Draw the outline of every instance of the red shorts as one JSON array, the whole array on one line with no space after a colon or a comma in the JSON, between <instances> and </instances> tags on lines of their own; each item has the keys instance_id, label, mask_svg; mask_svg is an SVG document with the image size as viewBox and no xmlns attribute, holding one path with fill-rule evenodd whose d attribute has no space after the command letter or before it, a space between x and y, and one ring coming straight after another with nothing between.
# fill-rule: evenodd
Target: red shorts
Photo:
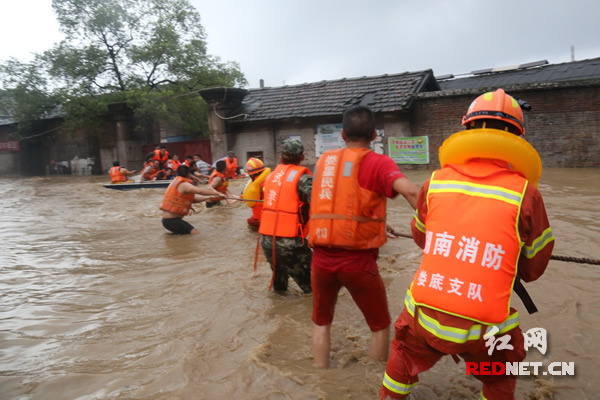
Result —
<instances>
[{"instance_id":1,"label":"red shorts","mask_svg":"<svg viewBox=\"0 0 600 400\"><path fill-rule=\"evenodd\" d=\"M332 271L320 268L313 264L311 271L311 282L313 293L313 308L312 319L315 324L321 326L328 325L332 323L339 290L342 286L346 288L361 311L372 332L378 331L388 327L391 322L384 283L376 267L370 268L365 271Z\"/></svg>"}]
</instances>

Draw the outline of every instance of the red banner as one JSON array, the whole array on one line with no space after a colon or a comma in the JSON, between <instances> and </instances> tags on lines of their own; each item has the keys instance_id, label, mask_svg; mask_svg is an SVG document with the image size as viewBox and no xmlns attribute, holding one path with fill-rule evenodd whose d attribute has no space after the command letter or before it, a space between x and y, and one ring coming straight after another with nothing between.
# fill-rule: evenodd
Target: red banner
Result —
<instances>
[{"instance_id":1,"label":"red banner","mask_svg":"<svg viewBox=\"0 0 600 400\"><path fill-rule=\"evenodd\" d=\"M8 141L6 142L0 142L0 150L16 151L20 151L20 146L19 141Z\"/></svg>"}]
</instances>

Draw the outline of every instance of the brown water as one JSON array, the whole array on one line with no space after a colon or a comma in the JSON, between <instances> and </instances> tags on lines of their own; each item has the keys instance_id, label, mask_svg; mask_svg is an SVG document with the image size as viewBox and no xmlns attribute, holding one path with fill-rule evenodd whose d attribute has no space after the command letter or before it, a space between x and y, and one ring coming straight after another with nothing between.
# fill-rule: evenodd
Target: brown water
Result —
<instances>
[{"instance_id":1,"label":"brown water","mask_svg":"<svg viewBox=\"0 0 600 400\"><path fill-rule=\"evenodd\" d=\"M245 226L251 210L242 204L204 210L186 219L202 232L196 237L171 236L162 227L158 208L164 189L117 191L102 188L106 177L53 177L45 178L0 178L0 399L376 399L386 365L367 358L369 330L347 292L342 290L332 331L332 368L323 371L313 367L310 344L312 296L303 294L291 281L289 294L283 297L267 291L271 273L261 253L256 273L252 268L258 235ZM529 316L517 298L524 330L539 326L548 330L549 352L544 356L530 349L527 360L575 362L576 377L521 377L517 387L517 399L599 399L600 346L597 339L600 334L600 266L553 261L540 281L526 285L541 311ZM557 241L554 254L600 259L600 169L546 169L540 184ZM420 259L420 251L410 239L398 238L383 246L379 263L386 284L393 320L402 310L405 291ZM421 383L413 394L416 399L475 399L481 386L474 378L465 376L464 364L457 365L446 358L421 377ZM390 222L398 231L408 233L412 213L402 199L389 202ZM410 172L409 177L419 185L429 176L427 172ZM241 193L243 182L235 182L233 192Z\"/></svg>"}]
</instances>

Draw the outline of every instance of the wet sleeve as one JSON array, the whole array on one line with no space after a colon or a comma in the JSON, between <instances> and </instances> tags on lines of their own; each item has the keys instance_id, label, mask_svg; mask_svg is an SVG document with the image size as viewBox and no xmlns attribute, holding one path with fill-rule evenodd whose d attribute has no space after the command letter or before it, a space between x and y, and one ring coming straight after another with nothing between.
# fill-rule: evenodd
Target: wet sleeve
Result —
<instances>
[{"instance_id":1,"label":"wet sleeve","mask_svg":"<svg viewBox=\"0 0 600 400\"><path fill-rule=\"evenodd\" d=\"M427 193L429 186L429 179L423 185L420 190L417 202L417 208L415 212L414 216L411 222L411 229L414 241L419 247L424 248L426 239L425 230L425 219L428 211L427 206Z\"/></svg>"},{"instance_id":2,"label":"wet sleeve","mask_svg":"<svg viewBox=\"0 0 600 400\"><path fill-rule=\"evenodd\" d=\"M524 244L522 248L518 264L518 276L526 282L533 281L539 278L544 272L550 259L554 245L554 237L548 219L543 200L541 195L537 189L531 185L527 189L522 204L519 219L519 233Z\"/></svg>"},{"instance_id":3,"label":"wet sleeve","mask_svg":"<svg viewBox=\"0 0 600 400\"><path fill-rule=\"evenodd\" d=\"M300 201L304 203L309 204L310 203L312 188L312 175L305 173L299 179L297 187L297 190Z\"/></svg>"}]
</instances>

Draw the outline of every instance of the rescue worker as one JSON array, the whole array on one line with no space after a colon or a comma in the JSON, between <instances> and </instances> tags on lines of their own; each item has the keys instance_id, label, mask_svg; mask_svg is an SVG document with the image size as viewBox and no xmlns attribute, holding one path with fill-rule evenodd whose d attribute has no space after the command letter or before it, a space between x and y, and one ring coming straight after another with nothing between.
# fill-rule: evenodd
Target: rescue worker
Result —
<instances>
[{"instance_id":1,"label":"rescue worker","mask_svg":"<svg viewBox=\"0 0 600 400\"><path fill-rule=\"evenodd\" d=\"M215 189L218 192L224 196L218 197L214 197L206 201L206 207L210 208L221 204L220 203L221 197L231 197L231 194L228 189L228 179L225 174L226 170L226 165L225 161L218 161L216 164L216 169L212 173L209 178L208 187Z\"/></svg>"},{"instance_id":2,"label":"rescue worker","mask_svg":"<svg viewBox=\"0 0 600 400\"><path fill-rule=\"evenodd\" d=\"M239 172L239 167L237 157L236 159L235 154L232 150L228 152L228 157L225 159L226 165L227 170L226 175L229 179L237 179L240 171Z\"/></svg>"},{"instance_id":3,"label":"rescue worker","mask_svg":"<svg viewBox=\"0 0 600 400\"><path fill-rule=\"evenodd\" d=\"M346 287L362 313L372 333L368 352L369 356L377 360L386 360L389 348L389 328L391 321L384 284L378 270L377 261L380 247L386 242L388 229L386 225L386 198L394 198L400 193L414 210L419 189L401 173L393 160L389 157L369 150L369 143L376 138L374 113L366 106L359 105L348 108L344 113L342 135L346 148L326 151L317 162L311 200L309 242L313 248L312 269L313 308L312 319L314 323L312 342L314 360L317 366L325 368L329 367L330 331L339 289Z\"/></svg>"},{"instance_id":4,"label":"rescue worker","mask_svg":"<svg viewBox=\"0 0 600 400\"><path fill-rule=\"evenodd\" d=\"M229 151L227 157L224 157L217 160L212 164L211 168L216 168L216 163L223 160L226 164L226 171L225 175L230 179L236 179L240 173L239 168L238 161L233 151Z\"/></svg>"},{"instance_id":5,"label":"rescue worker","mask_svg":"<svg viewBox=\"0 0 600 400\"><path fill-rule=\"evenodd\" d=\"M127 177L135 174L136 170L130 171L126 168L120 167L120 161L113 161L113 167L109 169L109 175L111 179L111 183L121 183L127 181Z\"/></svg>"},{"instance_id":6,"label":"rescue worker","mask_svg":"<svg viewBox=\"0 0 600 400\"><path fill-rule=\"evenodd\" d=\"M267 178L265 182L263 207L259 230L261 237L261 246L273 272L272 279L272 285L274 292L287 292L289 276L293 279L304 293L312 293L311 284L310 269L312 254L306 239L312 183L312 175L307 168L299 165L304 158L304 149L302 144L299 140L287 139L282 146L281 162Z\"/></svg>"},{"instance_id":7,"label":"rescue worker","mask_svg":"<svg viewBox=\"0 0 600 400\"><path fill-rule=\"evenodd\" d=\"M201 202L214 197L222 197L222 194L209 187L203 188L194 186L189 178L190 172L188 167L182 165L178 168L176 178L169 185L166 191L159 209L162 210L162 223L165 228L175 234L197 234L200 232L182 218L190 212L193 203Z\"/></svg>"},{"instance_id":8,"label":"rescue worker","mask_svg":"<svg viewBox=\"0 0 600 400\"><path fill-rule=\"evenodd\" d=\"M166 164L169 158L169 154L164 145L161 145L158 149L154 150L151 160L152 161L158 160L161 166L166 166Z\"/></svg>"},{"instance_id":9,"label":"rescue worker","mask_svg":"<svg viewBox=\"0 0 600 400\"><path fill-rule=\"evenodd\" d=\"M264 173L268 175L268 172L264 172L265 168L264 163L259 158L250 158L247 162L245 168L246 173L249 175L250 179L247 185L252 185L255 181L259 187L259 191L258 200L264 200L264 181L260 184L255 180ZM247 219L248 226L256 230L260 225L260 221L263 207L263 203L259 202L251 204L252 216Z\"/></svg>"},{"instance_id":10,"label":"rescue worker","mask_svg":"<svg viewBox=\"0 0 600 400\"><path fill-rule=\"evenodd\" d=\"M142 182L145 181L152 180L152 177L156 175L162 169L159 161L155 159L148 165L142 170L140 179Z\"/></svg>"},{"instance_id":11,"label":"rescue worker","mask_svg":"<svg viewBox=\"0 0 600 400\"><path fill-rule=\"evenodd\" d=\"M380 399L406 398L417 383L419 373L430 369L443 355L450 354L457 362L459 357L468 362L519 362L525 358L524 340L516 310L510 307L511 290L519 278L527 282L535 280L544 273L554 246L554 242L541 194L523 175L504 159L480 158L476 154L462 164L445 164L422 186L418 199L417 210L411 224L414 241L423 249L422 262L405 297L405 308L396 321L390 356L380 393ZM472 103L462 121L470 135L494 135L505 138L512 144L524 139L523 113L515 99L500 89L480 95ZM475 376L484 384L479 398L491 400L514 400L516 375L481 375ZM489 348L502 335L511 348Z\"/></svg>"}]
</instances>

